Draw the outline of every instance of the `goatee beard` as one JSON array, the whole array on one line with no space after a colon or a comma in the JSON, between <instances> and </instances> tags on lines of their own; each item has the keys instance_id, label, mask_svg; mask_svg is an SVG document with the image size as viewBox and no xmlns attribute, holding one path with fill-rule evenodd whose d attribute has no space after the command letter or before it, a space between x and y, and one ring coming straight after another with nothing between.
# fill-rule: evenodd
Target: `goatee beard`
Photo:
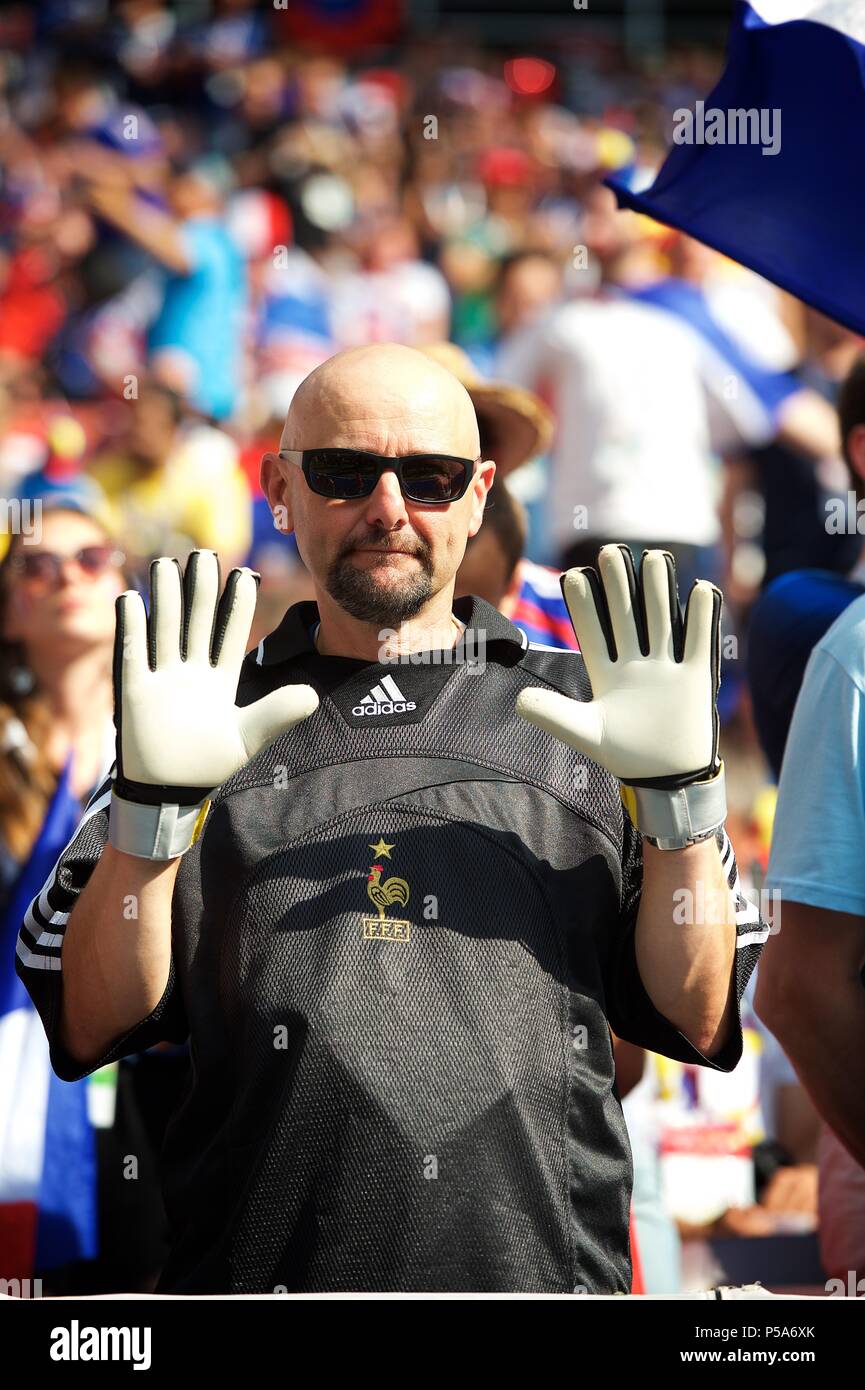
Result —
<instances>
[{"instance_id":1,"label":"goatee beard","mask_svg":"<svg viewBox=\"0 0 865 1390\"><path fill-rule=\"evenodd\" d=\"M359 621L386 627L394 627L415 617L434 594L427 552L411 552L420 561L421 569L409 576L402 577L398 583L381 584L374 569L353 564L351 554L339 557L329 568L326 584L327 592L342 609ZM381 544L382 550L386 549L386 542L370 540L371 549ZM404 565L401 560L394 564Z\"/></svg>"}]
</instances>

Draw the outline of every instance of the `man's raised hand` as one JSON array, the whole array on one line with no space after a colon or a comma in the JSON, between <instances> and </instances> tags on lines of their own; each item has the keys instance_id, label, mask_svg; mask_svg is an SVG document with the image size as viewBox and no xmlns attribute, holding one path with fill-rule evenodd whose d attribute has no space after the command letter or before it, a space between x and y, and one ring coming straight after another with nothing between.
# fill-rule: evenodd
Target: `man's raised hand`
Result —
<instances>
[{"instance_id":1,"label":"man's raised hand","mask_svg":"<svg viewBox=\"0 0 865 1390\"><path fill-rule=\"evenodd\" d=\"M207 796L280 734L315 711L319 698L309 685L286 685L244 708L235 704L238 680L256 604L257 576L248 568L234 568L229 575L220 599L219 561L214 551L194 550L188 558L184 575L178 560L162 556L150 566L151 601L149 622L141 595L129 590L117 598L114 658L114 686L117 759L109 822L110 843L124 852L154 859L171 858L189 849Z\"/></svg>"},{"instance_id":2,"label":"man's raised hand","mask_svg":"<svg viewBox=\"0 0 865 1390\"><path fill-rule=\"evenodd\" d=\"M721 591L708 581L698 580L691 590L683 622L679 604L673 556L662 550L645 551L638 578L629 547L609 544L599 552L598 570L575 567L562 576L562 589L590 679L594 698L586 703L544 688L527 688L517 697L517 712L599 763L622 782L625 805L638 828L664 848L676 848L704 836L725 819L722 767L718 758L719 724L715 699L719 688Z\"/></svg>"}]
</instances>

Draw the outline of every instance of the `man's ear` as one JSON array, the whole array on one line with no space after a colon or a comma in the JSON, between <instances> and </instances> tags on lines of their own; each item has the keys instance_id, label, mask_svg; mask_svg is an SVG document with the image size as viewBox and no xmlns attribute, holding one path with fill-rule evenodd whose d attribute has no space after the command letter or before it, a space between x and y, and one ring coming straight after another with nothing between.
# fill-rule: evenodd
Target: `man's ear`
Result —
<instances>
[{"instance_id":1,"label":"man's ear","mask_svg":"<svg viewBox=\"0 0 865 1390\"><path fill-rule=\"evenodd\" d=\"M294 531L293 510L291 504L290 487L278 454L266 451L262 458L260 469L260 485L272 512L275 528L287 535Z\"/></svg>"},{"instance_id":2,"label":"man's ear","mask_svg":"<svg viewBox=\"0 0 865 1390\"><path fill-rule=\"evenodd\" d=\"M470 519L467 535L469 539L475 536L481 528L487 497L492 486L496 470L496 464L491 460L483 460L474 477L471 488L472 504Z\"/></svg>"}]
</instances>

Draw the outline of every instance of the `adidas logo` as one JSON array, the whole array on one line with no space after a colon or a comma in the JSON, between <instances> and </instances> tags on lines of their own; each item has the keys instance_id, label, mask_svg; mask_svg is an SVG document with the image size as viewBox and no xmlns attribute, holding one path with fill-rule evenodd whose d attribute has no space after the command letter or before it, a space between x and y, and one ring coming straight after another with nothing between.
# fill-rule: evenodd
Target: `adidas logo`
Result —
<instances>
[{"instance_id":1,"label":"adidas logo","mask_svg":"<svg viewBox=\"0 0 865 1390\"><path fill-rule=\"evenodd\" d=\"M416 709L416 703L406 700L392 676L387 675L351 710L355 716L383 715L411 711Z\"/></svg>"}]
</instances>

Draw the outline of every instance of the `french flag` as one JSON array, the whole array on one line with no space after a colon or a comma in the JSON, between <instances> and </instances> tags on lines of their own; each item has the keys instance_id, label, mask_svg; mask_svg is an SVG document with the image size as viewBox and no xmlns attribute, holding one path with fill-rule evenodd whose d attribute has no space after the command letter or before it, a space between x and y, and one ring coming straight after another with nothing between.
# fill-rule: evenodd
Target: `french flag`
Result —
<instances>
[{"instance_id":1,"label":"french flag","mask_svg":"<svg viewBox=\"0 0 865 1390\"><path fill-rule=\"evenodd\" d=\"M61 775L33 851L12 892L8 908L0 920L0 1279L29 1281L34 1273L97 1256L97 1161L95 1131L88 1112L88 1080L62 1082L51 1069L47 1040L41 1020L15 970L16 941L22 920L74 833L81 816L81 806L70 790L71 756Z\"/></svg>"},{"instance_id":2,"label":"french flag","mask_svg":"<svg viewBox=\"0 0 865 1390\"><path fill-rule=\"evenodd\" d=\"M865 128L865 3L861 0L755 0L737 5L724 73L712 93L691 112L674 113L673 146L654 183L644 191L631 190L620 177L607 180L620 204L687 233L746 266L853 330L865 335L865 181L861 172L863 132Z\"/></svg>"}]
</instances>

